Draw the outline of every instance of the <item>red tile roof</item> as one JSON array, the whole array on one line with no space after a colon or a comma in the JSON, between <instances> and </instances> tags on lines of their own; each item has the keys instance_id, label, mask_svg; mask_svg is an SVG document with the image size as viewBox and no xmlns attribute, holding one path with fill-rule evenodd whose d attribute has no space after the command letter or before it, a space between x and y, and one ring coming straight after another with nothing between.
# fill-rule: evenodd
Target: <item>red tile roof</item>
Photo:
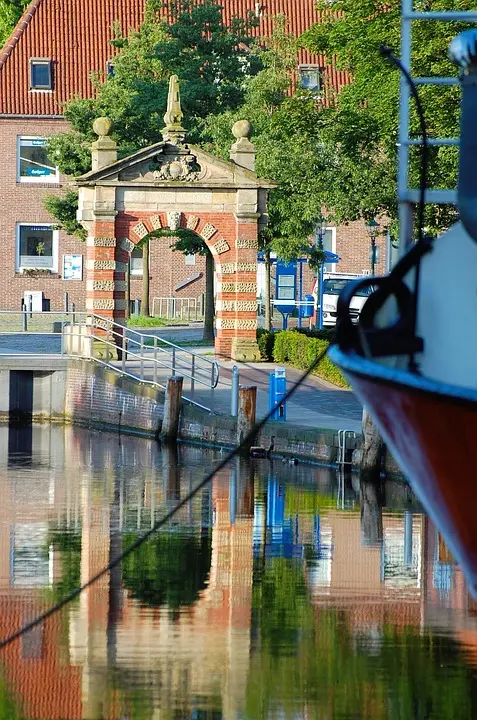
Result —
<instances>
[{"instance_id":1,"label":"red tile roof","mask_svg":"<svg viewBox=\"0 0 477 720\"><path fill-rule=\"evenodd\" d=\"M124 32L138 27L143 17L143 0L33 0L27 9L0 55L0 114L31 115L61 115L63 102L76 95L87 97L94 93L90 77L92 71L105 70L107 61L115 52L109 42L113 37L112 25L117 20ZM48 58L53 61L54 91L29 91L29 58Z\"/></svg>"},{"instance_id":2,"label":"red tile roof","mask_svg":"<svg viewBox=\"0 0 477 720\"><path fill-rule=\"evenodd\" d=\"M107 60L117 52L110 44L113 34L112 25L117 20L125 33L139 26L143 18L144 0L33 0L28 7L0 54L0 115L61 116L63 103L74 96L89 97L94 91L90 78L92 71L105 71ZM281 13L289 19L289 30L298 36L319 19L314 0L262 0L260 24L253 34L266 37L271 31L273 17ZM53 61L54 91L29 91L29 62L30 58L49 58ZM256 0L222 0L226 21L235 16L244 16L247 11L255 12ZM346 74L327 69L328 80L336 89L346 82ZM323 64L319 59L301 50L300 63Z\"/></svg>"}]
</instances>

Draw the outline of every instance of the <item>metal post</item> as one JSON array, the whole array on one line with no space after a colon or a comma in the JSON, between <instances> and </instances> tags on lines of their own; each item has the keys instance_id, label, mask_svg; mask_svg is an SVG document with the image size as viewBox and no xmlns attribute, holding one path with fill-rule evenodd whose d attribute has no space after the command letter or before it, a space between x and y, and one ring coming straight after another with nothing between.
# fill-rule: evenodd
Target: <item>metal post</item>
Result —
<instances>
[{"instance_id":1,"label":"metal post","mask_svg":"<svg viewBox=\"0 0 477 720\"><path fill-rule=\"evenodd\" d=\"M324 264L322 261L320 264L320 278L319 301L319 330L323 330L323 307L324 285Z\"/></svg>"},{"instance_id":2,"label":"metal post","mask_svg":"<svg viewBox=\"0 0 477 720\"><path fill-rule=\"evenodd\" d=\"M176 350L174 347L172 350L172 372L173 376L175 376L176 368Z\"/></svg>"},{"instance_id":3,"label":"metal post","mask_svg":"<svg viewBox=\"0 0 477 720\"><path fill-rule=\"evenodd\" d=\"M68 292L64 292L64 312L67 313L69 312L69 299Z\"/></svg>"},{"instance_id":4,"label":"metal post","mask_svg":"<svg viewBox=\"0 0 477 720\"><path fill-rule=\"evenodd\" d=\"M376 238L373 234L371 237L371 276L373 276L374 278L375 273L376 251Z\"/></svg>"},{"instance_id":5,"label":"metal post","mask_svg":"<svg viewBox=\"0 0 477 720\"><path fill-rule=\"evenodd\" d=\"M27 308L25 304L24 304L23 308L22 321L22 326L23 332L27 332L28 326L28 319Z\"/></svg>"},{"instance_id":6,"label":"metal post","mask_svg":"<svg viewBox=\"0 0 477 720\"><path fill-rule=\"evenodd\" d=\"M239 390L240 377L239 374L239 369L237 365L234 365L232 371L232 381L231 404L231 415L235 418L238 414Z\"/></svg>"},{"instance_id":7,"label":"metal post","mask_svg":"<svg viewBox=\"0 0 477 720\"><path fill-rule=\"evenodd\" d=\"M109 351L110 333L110 329L108 326L106 333L106 352L105 356L106 364L109 364Z\"/></svg>"},{"instance_id":8,"label":"metal post","mask_svg":"<svg viewBox=\"0 0 477 720\"><path fill-rule=\"evenodd\" d=\"M301 304L303 295L303 264L302 259L299 259L299 295L298 318L298 328L301 329L302 325Z\"/></svg>"},{"instance_id":9,"label":"metal post","mask_svg":"<svg viewBox=\"0 0 477 720\"><path fill-rule=\"evenodd\" d=\"M144 378L144 338L141 334L140 349L140 376L141 382Z\"/></svg>"},{"instance_id":10,"label":"metal post","mask_svg":"<svg viewBox=\"0 0 477 720\"><path fill-rule=\"evenodd\" d=\"M154 357L153 376L153 382L157 384L157 337L155 337L154 340Z\"/></svg>"},{"instance_id":11,"label":"metal post","mask_svg":"<svg viewBox=\"0 0 477 720\"><path fill-rule=\"evenodd\" d=\"M405 202L404 198L407 193L408 187L409 159L409 147L408 143L409 135L410 87L405 77L401 72L400 81L400 100L399 123L398 156L398 188L400 231L400 251L404 252L412 242L412 206ZM411 49L412 37L411 22L408 18L410 12L412 12L413 0L403 0L402 5L401 36L401 61L405 69L411 72Z\"/></svg>"},{"instance_id":12,"label":"metal post","mask_svg":"<svg viewBox=\"0 0 477 720\"><path fill-rule=\"evenodd\" d=\"M122 363L121 368L122 366L122 372L125 373L126 365L126 360L127 342L125 328L123 329L122 340L122 355L121 359Z\"/></svg>"},{"instance_id":13,"label":"metal post","mask_svg":"<svg viewBox=\"0 0 477 720\"><path fill-rule=\"evenodd\" d=\"M75 303L72 302L71 304L72 314L72 319L73 325L75 322Z\"/></svg>"},{"instance_id":14,"label":"metal post","mask_svg":"<svg viewBox=\"0 0 477 720\"><path fill-rule=\"evenodd\" d=\"M27 303L28 301L28 306L29 316L31 320L32 318L32 297L30 294L28 297Z\"/></svg>"},{"instance_id":15,"label":"metal post","mask_svg":"<svg viewBox=\"0 0 477 720\"><path fill-rule=\"evenodd\" d=\"M193 393L195 389L195 355L192 355L191 368L191 392Z\"/></svg>"}]
</instances>

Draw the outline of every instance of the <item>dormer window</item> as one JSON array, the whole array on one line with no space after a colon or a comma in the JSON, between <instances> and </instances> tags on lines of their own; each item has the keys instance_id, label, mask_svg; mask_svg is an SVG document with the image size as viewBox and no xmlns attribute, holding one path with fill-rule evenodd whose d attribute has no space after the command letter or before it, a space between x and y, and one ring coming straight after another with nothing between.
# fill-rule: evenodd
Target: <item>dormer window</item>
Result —
<instances>
[{"instance_id":1,"label":"dormer window","mask_svg":"<svg viewBox=\"0 0 477 720\"><path fill-rule=\"evenodd\" d=\"M315 95L319 95L321 90L321 69L319 66L311 65L301 65L299 68L299 73L302 89L311 91Z\"/></svg>"},{"instance_id":2,"label":"dormer window","mask_svg":"<svg viewBox=\"0 0 477 720\"><path fill-rule=\"evenodd\" d=\"M114 77L115 72L114 69L114 65L112 60L108 60L106 63L106 73L107 77Z\"/></svg>"},{"instance_id":3,"label":"dormer window","mask_svg":"<svg viewBox=\"0 0 477 720\"><path fill-rule=\"evenodd\" d=\"M52 90L53 85L52 72L52 64L51 60L43 58L30 58L30 90Z\"/></svg>"}]
</instances>

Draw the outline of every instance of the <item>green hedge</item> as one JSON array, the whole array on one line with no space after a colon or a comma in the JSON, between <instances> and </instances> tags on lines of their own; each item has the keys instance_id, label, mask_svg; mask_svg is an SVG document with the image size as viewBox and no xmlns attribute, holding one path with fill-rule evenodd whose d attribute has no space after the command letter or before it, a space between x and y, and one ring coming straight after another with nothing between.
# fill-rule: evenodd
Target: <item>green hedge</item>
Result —
<instances>
[{"instance_id":1,"label":"green hedge","mask_svg":"<svg viewBox=\"0 0 477 720\"><path fill-rule=\"evenodd\" d=\"M321 337L319 332L315 332L311 337L306 333L295 330L290 330L273 333L262 330L258 334L258 343L263 359L280 363L288 363L300 369L307 370L319 354L323 352L329 345L329 340ZM350 387L338 368L325 356L314 370L314 374L342 387Z\"/></svg>"}]
</instances>

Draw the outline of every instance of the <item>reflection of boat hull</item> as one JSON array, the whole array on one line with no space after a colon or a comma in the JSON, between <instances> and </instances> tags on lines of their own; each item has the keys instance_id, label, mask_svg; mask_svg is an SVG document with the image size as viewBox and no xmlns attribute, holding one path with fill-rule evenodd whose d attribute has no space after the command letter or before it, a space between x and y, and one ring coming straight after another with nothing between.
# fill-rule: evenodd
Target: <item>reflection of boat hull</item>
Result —
<instances>
[{"instance_id":1,"label":"reflection of boat hull","mask_svg":"<svg viewBox=\"0 0 477 720\"><path fill-rule=\"evenodd\" d=\"M428 380L405 371L392 369L374 361L367 360L356 354L333 347L329 356L345 373L363 404L368 407L391 451L434 521L442 532L455 556L466 572L472 594L477 595L477 519L476 515L477 485L476 455L477 443L477 392Z\"/></svg>"}]
</instances>

